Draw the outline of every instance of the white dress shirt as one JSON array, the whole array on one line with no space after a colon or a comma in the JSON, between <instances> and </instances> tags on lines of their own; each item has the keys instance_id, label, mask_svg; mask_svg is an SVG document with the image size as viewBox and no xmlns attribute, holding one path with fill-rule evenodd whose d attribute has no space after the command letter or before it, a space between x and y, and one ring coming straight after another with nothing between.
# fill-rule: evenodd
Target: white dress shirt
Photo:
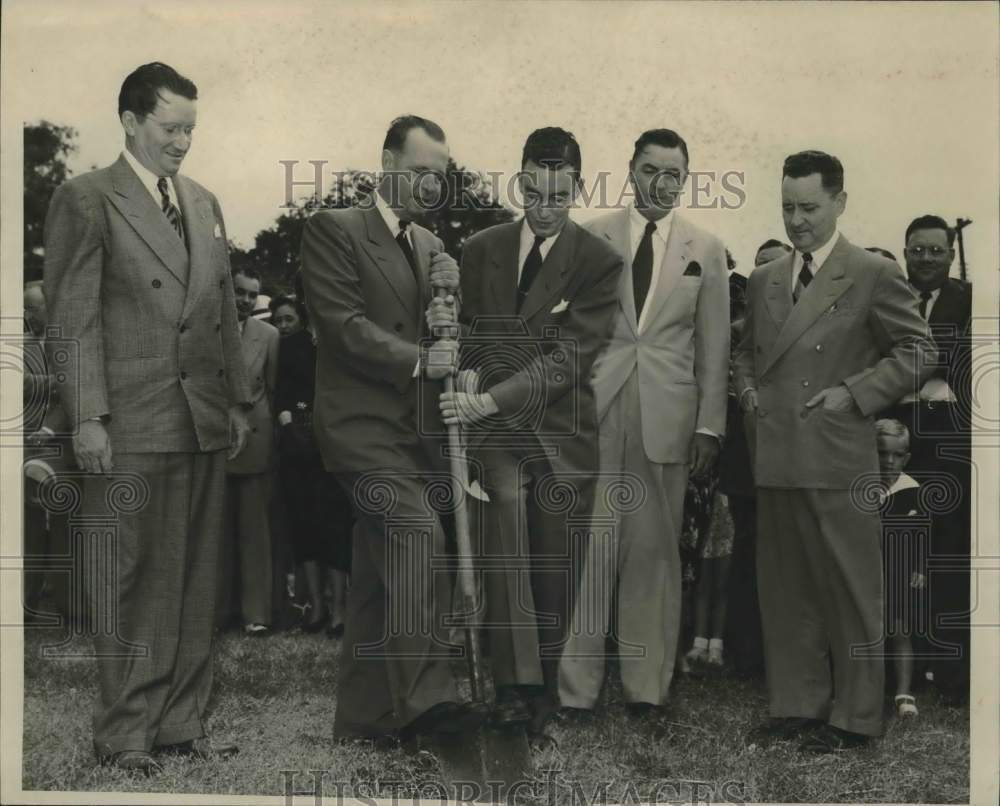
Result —
<instances>
[{"instance_id":1,"label":"white dress shirt","mask_svg":"<svg viewBox=\"0 0 1000 806\"><path fill-rule=\"evenodd\" d=\"M376 207L386 224L393 238L396 239L402 230L412 250L413 242L409 227L403 230L400 225L400 220L398 216L377 191L373 194Z\"/></svg>"},{"instance_id":2,"label":"white dress shirt","mask_svg":"<svg viewBox=\"0 0 1000 806\"><path fill-rule=\"evenodd\" d=\"M958 401L956 397L945 379L940 377L931 377L921 387L919 394L909 393L900 402L911 403L921 399L930 402L944 402L953 403ZM929 321L932 309L940 295L941 289L940 287L930 292L930 296L926 303L925 320ZM914 289L919 298L920 292Z\"/></svg>"},{"instance_id":3,"label":"white dress shirt","mask_svg":"<svg viewBox=\"0 0 1000 806\"><path fill-rule=\"evenodd\" d=\"M840 236L839 230L835 229L829 240L818 248L811 250L812 260L811 272L814 280L828 259ZM791 270L791 287L793 291L799 286L799 276L803 263L802 252L796 248L793 254Z\"/></svg>"},{"instance_id":4,"label":"white dress shirt","mask_svg":"<svg viewBox=\"0 0 1000 806\"><path fill-rule=\"evenodd\" d=\"M638 330L642 330L647 311L650 307L648 303L654 294L658 281L669 235L671 230L673 217L669 212L667 215L655 222L656 228L651 237L652 249L652 262L650 283L642 311L636 311ZM648 221L632 204L629 209L630 239L630 250L631 258L629 266L629 271L645 232Z\"/></svg>"},{"instance_id":5,"label":"white dress shirt","mask_svg":"<svg viewBox=\"0 0 1000 806\"><path fill-rule=\"evenodd\" d=\"M534 243L535 235L531 229L526 218L523 218L520 233L520 239L519 254L517 270L517 280L519 284L526 259ZM556 235L545 238L538 248L543 261L560 235L562 231L561 229Z\"/></svg>"},{"instance_id":6,"label":"white dress shirt","mask_svg":"<svg viewBox=\"0 0 1000 806\"><path fill-rule=\"evenodd\" d=\"M162 197L157 185L159 177L139 162L126 148L122 154L142 183L147 189L154 200L158 208L162 210ZM170 176L167 183L167 195L180 214L180 206L177 200L174 180Z\"/></svg>"}]
</instances>

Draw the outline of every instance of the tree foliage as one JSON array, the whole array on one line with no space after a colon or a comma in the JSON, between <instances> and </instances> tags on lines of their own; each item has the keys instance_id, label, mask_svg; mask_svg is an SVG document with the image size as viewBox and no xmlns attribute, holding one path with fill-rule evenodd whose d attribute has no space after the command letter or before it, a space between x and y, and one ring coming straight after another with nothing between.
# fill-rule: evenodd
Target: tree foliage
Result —
<instances>
[{"instance_id":1,"label":"tree foliage","mask_svg":"<svg viewBox=\"0 0 1000 806\"><path fill-rule=\"evenodd\" d=\"M77 150L75 142L77 131L69 126L60 126L43 120L35 124L25 124L24 129L24 280L41 279L43 262L42 254L44 221L51 197L56 188L68 179L71 173L66 163L68 156Z\"/></svg>"}]
</instances>

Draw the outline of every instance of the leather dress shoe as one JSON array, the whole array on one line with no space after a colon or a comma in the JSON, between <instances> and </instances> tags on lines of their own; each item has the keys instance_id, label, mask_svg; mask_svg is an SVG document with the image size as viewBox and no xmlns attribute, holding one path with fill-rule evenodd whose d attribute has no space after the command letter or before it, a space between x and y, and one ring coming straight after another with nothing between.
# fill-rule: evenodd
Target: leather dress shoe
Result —
<instances>
[{"instance_id":1,"label":"leather dress shoe","mask_svg":"<svg viewBox=\"0 0 1000 806\"><path fill-rule=\"evenodd\" d=\"M162 772L162 767L148 752L136 750L126 750L109 754L100 758L100 764L129 772L138 772L147 776Z\"/></svg>"},{"instance_id":2,"label":"leather dress shoe","mask_svg":"<svg viewBox=\"0 0 1000 806\"><path fill-rule=\"evenodd\" d=\"M238 754L239 750L238 746L231 742L213 741L206 737L204 737L184 742L158 747L161 752L205 761L210 760L226 760Z\"/></svg>"},{"instance_id":3,"label":"leather dress shoe","mask_svg":"<svg viewBox=\"0 0 1000 806\"><path fill-rule=\"evenodd\" d=\"M866 745L871 740L868 736L844 730L828 724L824 724L803 740L799 747L799 751L804 753L827 754L853 749Z\"/></svg>"},{"instance_id":4,"label":"leather dress shoe","mask_svg":"<svg viewBox=\"0 0 1000 806\"><path fill-rule=\"evenodd\" d=\"M756 744L765 745L782 741L789 741L799 738L802 734L826 724L819 720L801 717L781 717L772 718L766 723L757 727L748 734L747 740L748 744Z\"/></svg>"},{"instance_id":5,"label":"leather dress shoe","mask_svg":"<svg viewBox=\"0 0 1000 806\"><path fill-rule=\"evenodd\" d=\"M403 728L400 732L401 741L406 741L417 736L431 734L457 734L475 731L483 722L487 714L486 706L478 702L465 704L452 701L444 701L436 704L422 713Z\"/></svg>"},{"instance_id":6,"label":"leather dress shoe","mask_svg":"<svg viewBox=\"0 0 1000 806\"><path fill-rule=\"evenodd\" d=\"M500 688L497 692L497 700L490 714L490 722L499 727L517 726L531 721L533 713L521 697L516 692L506 688Z\"/></svg>"}]
</instances>

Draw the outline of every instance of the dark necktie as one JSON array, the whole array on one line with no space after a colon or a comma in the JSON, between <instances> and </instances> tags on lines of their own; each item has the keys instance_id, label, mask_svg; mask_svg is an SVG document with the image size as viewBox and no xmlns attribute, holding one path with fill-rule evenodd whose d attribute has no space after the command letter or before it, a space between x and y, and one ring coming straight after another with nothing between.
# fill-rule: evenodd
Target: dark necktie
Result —
<instances>
[{"instance_id":1,"label":"dark necktie","mask_svg":"<svg viewBox=\"0 0 1000 806\"><path fill-rule=\"evenodd\" d=\"M184 233L180 213L178 209L171 201L168 191L167 180L164 176L157 180L157 187L161 195L161 209L176 232L182 241L184 241Z\"/></svg>"},{"instance_id":2,"label":"dark necktie","mask_svg":"<svg viewBox=\"0 0 1000 806\"><path fill-rule=\"evenodd\" d=\"M932 292L924 290L920 292L919 312L922 318L926 321L928 317L927 310L929 302L932 296Z\"/></svg>"},{"instance_id":3,"label":"dark necktie","mask_svg":"<svg viewBox=\"0 0 1000 806\"><path fill-rule=\"evenodd\" d=\"M419 288L421 285L419 277L419 272L414 255L409 240L406 235L407 228L411 222L400 218L399 225L400 230L395 239L407 260Z\"/></svg>"},{"instance_id":4,"label":"dark necktie","mask_svg":"<svg viewBox=\"0 0 1000 806\"><path fill-rule=\"evenodd\" d=\"M647 222L644 233L634 257L632 265L634 299L636 320L638 321L651 284L652 267L653 259L652 235L657 225L653 222Z\"/></svg>"},{"instance_id":5,"label":"dark necktie","mask_svg":"<svg viewBox=\"0 0 1000 806\"><path fill-rule=\"evenodd\" d=\"M546 238L539 236L535 236L533 244L524 262L517 288L517 311L519 312L542 265L543 260L540 250L540 246Z\"/></svg>"},{"instance_id":6,"label":"dark necktie","mask_svg":"<svg viewBox=\"0 0 1000 806\"><path fill-rule=\"evenodd\" d=\"M804 292L814 277L811 267L813 259L812 253L804 252L802 255L802 266L799 273L797 285L801 285L801 291ZM793 301L797 302L801 292L793 293Z\"/></svg>"}]
</instances>

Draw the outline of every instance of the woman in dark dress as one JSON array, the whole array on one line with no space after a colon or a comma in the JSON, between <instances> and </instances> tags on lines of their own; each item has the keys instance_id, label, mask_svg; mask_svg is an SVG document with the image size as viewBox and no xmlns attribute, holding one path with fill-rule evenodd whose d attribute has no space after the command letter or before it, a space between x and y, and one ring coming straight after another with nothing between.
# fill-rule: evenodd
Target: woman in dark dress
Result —
<instances>
[{"instance_id":1,"label":"woman in dark dress","mask_svg":"<svg viewBox=\"0 0 1000 806\"><path fill-rule=\"evenodd\" d=\"M278 378L274 395L278 426L278 471L295 562L301 570L309 608L303 622L303 630L317 632L326 626L332 638L343 634L343 619L350 562L350 538L353 524L349 500L330 474L324 470L312 428L312 413L315 383L316 347L309 329L306 310L299 297L279 296L270 302L271 321L281 334ZM333 592L329 618L323 599L325 570L331 574Z\"/></svg>"}]
</instances>

